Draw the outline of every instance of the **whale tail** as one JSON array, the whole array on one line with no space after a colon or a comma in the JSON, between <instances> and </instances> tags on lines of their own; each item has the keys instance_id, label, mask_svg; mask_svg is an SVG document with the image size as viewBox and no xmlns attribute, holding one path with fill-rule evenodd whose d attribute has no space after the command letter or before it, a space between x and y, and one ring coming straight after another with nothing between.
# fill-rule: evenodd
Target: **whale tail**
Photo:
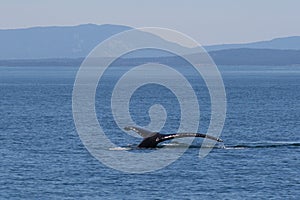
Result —
<instances>
[{"instance_id":1,"label":"whale tail","mask_svg":"<svg viewBox=\"0 0 300 200\"><path fill-rule=\"evenodd\" d=\"M159 134L161 133L154 132L138 127L130 126L128 126L124 128L126 131L133 131L137 133L145 139L138 145L138 147L143 148L155 148L157 144L164 141L173 139L177 138L190 137L200 137L209 139L214 140L219 142L223 142L223 140L219 138L214 137L206 134L198 133L181 133L163 134Z\"/></svg>"},{"instance_id":2,"label":"whale tail","mask_svg":"<svg viewBox=\"0 0 300 200\"><path fill-rule=\"evenodd\" d=\"M141 137L146 138L154 136L154 135L158 133L154 132L144 129L140 127L128 126L127 125L124 129L124 130L129 131L133 131L139 134Z\"/></svg>"},{"instance_id":3,"label":"whale tail","mask_svg":"<svg viewBox=\"0 0 300 200\"><path fill-rule=\"evenodd\" d=\"M191 137L200 137L209 139L214 140L218 142L223 142L223 140L219 138L217 138L213 136L201 133L175 133L173 134L169 134L165 135L164 140L167 140L176 138Z\"/></svg>"}]
</instances>

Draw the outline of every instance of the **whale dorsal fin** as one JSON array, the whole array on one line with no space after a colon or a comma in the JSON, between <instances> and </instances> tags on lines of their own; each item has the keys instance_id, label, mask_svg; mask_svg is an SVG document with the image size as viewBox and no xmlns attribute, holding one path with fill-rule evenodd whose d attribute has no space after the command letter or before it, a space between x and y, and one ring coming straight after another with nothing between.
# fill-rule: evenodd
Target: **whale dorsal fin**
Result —
<instances>
[{"instance_id":1,"label":"whale dorsal fin","mask_svg":"<svg viewBox=\"0 0 300 200\"><path fill-rule=\"evenodd\" d=\"M130 131L130 130L135 132L137 133L144 138L147 138L155 135L156 134L158 133L154 132L144 129L140 127L128 126L127 125L124 129L124 130L129 131Z\"/></svg>"}]
</instances>

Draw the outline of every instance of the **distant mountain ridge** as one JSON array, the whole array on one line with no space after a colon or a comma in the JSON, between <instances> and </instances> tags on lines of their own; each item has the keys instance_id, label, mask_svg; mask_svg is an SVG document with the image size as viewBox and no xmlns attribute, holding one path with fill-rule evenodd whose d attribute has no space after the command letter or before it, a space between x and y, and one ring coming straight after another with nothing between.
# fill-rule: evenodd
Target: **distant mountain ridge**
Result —
<instances>
[{"instance_id":1,"label":"distant mountain ridge","mask_svg":"<svg viewBox=\"0 0 300 200\"><path fill-rule=\"evenodd\" d=\"M131 29L130 27L117 25L106 25L84 24L85 25L71 26L67 26L37 27L21 29L16 29L0 30L0 59L30 59L53 58L76 58L85 56L98 44L102 41L115 34Z\"/></svg>"},{"instance_id":2,"label":"distant mountain ridge","mask_svg":"<svg viewBox=\"0 0 300 200\"><path fill-rule=\"evenodd\" d=\"M104 25L88 24L82 24L84 25L72 26L61 26L39 27L16 29L0 30L0 60L15 59L36 59L69 58L69 59L85 57L98 45L103 41L116 34L132 29L131 27L118 25L112 25L108 24ZM155 35L141 31L138 35L135 31L138 37L144 37L155 45L156 44L162 45L168 49L182 49L188 53L195 51L194 49L181 46L175 43L169 42ZM164 53L156 53L149 51L143 54L136 53L137 57L146 57L159 56Z\"/></svg>"},{"instance_id":3,"label":"distant mountain ridge","mask_svg":"<svg viewBox=\"0 0 300 200\"><path fill-rule=\"evenodd\" d=\"M19 65L23 63L32 64L52 64L57 65L61 64L71 65L80 63L84 57L86 57L94 47L104 40L115 34L132 29L131 27L118 25L112 25L108 24L104 25L84 24L85 25L71 26L35 27L31 28L0 30L0 65L5 65L10 66L15 65ZM300 36L293 36L291 37L277 38L272 40L241 44L229 44L204 46L216 63L222 65L232 64L241 65L287 65L300 64ZM188 55L193 49L186 48L165 40L156 36L151 36L151 40L154 44L158 43L170 48L184 48ZM154 60L164 55L153 54L149 51L138 55L139 63L142 58L150 60L154 57ZM136 60L126 60L127 63L138 61Z\"/></svg>"},{"instance_id":4,"label":"distant mountain ridge","mask_svg":"<svg viewBox=\"0 0 300 200\"><path fill-rule=\"evenodd\" d=\"M300 50L281 50L259 49L248 49L244 48L242 49L229 49L209 52L210 56L217 65L228 65L267 66L280 66L300 65ZM77 67L81 64L85 57L79 58L65 58L57 59L59 58L45 59L28 59L6 60L0 60L0 66L72 66ZM173 56L163 57L159 57L152 57L124 58L119 60L118 64L125 66L136 65L140 65L145 63L152 62L156 63L158 62L175 66L181 63L180 58ZM198 56L200 55L191 54L189 56Z\"/></svg>"},{"instance_id":5,"label":"distant mountain ridge","mask_svg":"<svg viewBox=\"0 0 300 200\"><path fill-rule=\"evenodd\" d=\"M284 65L286 66L291 65L300 65L300 50L291 50L269 49L258 49L244 48L239 49L228 49L208 52L216 64L223 65L258 65L275 66Z\"/></svg>"},{"instance_id":6,"label":"distant mountain ridge","mask_svg":"<svg viewBox=\"0 0 300 200\"><path fill-rule=\"evenodd\" d=\"M229 49L239 49L243 48L254 49L268 49L287 50L300 50L300 36L290 36L292 37L276 38L271 40L248 43L240 44L227 44L215 45L205 46L204 48L208 51L213 51Z\"/></svg>"}]
</instances>

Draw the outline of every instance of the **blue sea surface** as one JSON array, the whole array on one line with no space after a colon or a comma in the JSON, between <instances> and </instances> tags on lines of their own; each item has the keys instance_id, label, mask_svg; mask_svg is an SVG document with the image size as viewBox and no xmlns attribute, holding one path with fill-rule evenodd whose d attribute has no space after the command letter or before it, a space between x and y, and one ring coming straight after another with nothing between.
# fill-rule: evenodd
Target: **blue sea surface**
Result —
<instances>
[{"instance_id":1,"label":"blue sea surface","mask_svg":"<svg viewBox=\"0 0 300 200\"><path fill-rule=\"evenodd\" d=\"M78 67L56 66L20 67L0 67L0 153L1 157L0 172L0 199L298 199L300 195L300 66L220 66L227 97L227 112L225 124L221 137L224 141L224 147L215 148L203 159L198 158L202 139L196 139L191 147L176 161L163 169L143 174L130 174L111 169L94 158L83 145L77 133L73 119L72 108L72 91ZM153 92L148 88L144 88L147 92L137 91L132 101L132 118L143 126L150 122L146 110L138 107L152 104L151 94L156 96L161 93L165 96L169 92L162 92L163 88L156 88ZM111 140L124 147L138 144L139 139L130 137L124 139L114 132L114 123L107 122L104 129L111 132ZM205 94L199 97L202 101L203 125L200 130L206 131L210 114L209 95ZM165 132L178 127L177 121L180 109L169 109L171 118L166 125ZM97 102L98 120L107 119L101 110L101 101ZM169 99L165 97L159 103L165 104L168 111ZM105 92L105 88L97 92L96 98L101 97L101 92ZM115 77L111 72L109 80Z\"/></svg>"}]
</instances>

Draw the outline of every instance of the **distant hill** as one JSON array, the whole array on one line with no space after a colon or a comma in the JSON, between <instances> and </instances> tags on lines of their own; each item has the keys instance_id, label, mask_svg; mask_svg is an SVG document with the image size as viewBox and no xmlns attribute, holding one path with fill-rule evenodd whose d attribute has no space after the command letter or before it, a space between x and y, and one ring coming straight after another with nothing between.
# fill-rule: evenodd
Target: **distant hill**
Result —
<instances>
[{"instance_id":1,"label":"distant hill","mask_svg":"<svg viewBox=\"0 0 300 200\"><path fill-rule=\"evenodd\" d=\"M75 58L86 57L90 52L94 48L100 43L111 36L124 31L132 29L131 27L116 25L106 25L84 24L86 25L70 26L44 27L38 27L19 29L0 30L0 60L15 59L36 59L69 58ZM161 44L167 48L172 49L176 48L183 49L187 53L196 51L195 49L185 48L175 43L169 42L155 35L140 31L137 37L144 37L151 40L152 44ZM141 57L161 56L164 53L156 53L152 51L148 51L143 53L137 53L136 56Z\"/></svg>"},{"instance_id":2,"label":"distant hill","mask_svg":"<svg viewBox=\"0 0 300 200\"><path fill-rule=\"evenodd\" d=\"M281 50L259 49L229 49L227 50L223 50L208 52L214 61L218 65L262 65L266 66L291 65L300 65L300 50ZM0 60L0 66L73 66L78 67L82 62L84 58L67 58L59 59L55 58L51 59L25 59L11 60ZM160 62L165 64L169 64L172 66L181 65L182 61L180 58L172 56L163 57L159 57L151 57L125 58L119 60L118 64L126 66L143 64L147 62ZM191 57L195 56L195 54L190 54Z\"/></svg>"},{"instance_id":3,"label":"distant hill","mask_svg":"<svg viewBox=\"0 0 300 200\"><path fill-rule=\"evenodd\" d=\"M268 49L287 50L300 50L300 36L294 36L290 37L278 38L267 41L262 41L250 43L240 44L225 44L217 45L205 46L204 48L208 51L214 51L228 49L239 49L243 48L260 49Z\"/></svg>"},{"instance_id":4,"label":"distant hill","mask_svg":"<svg viewBox=\"0 0 300 200\"><path fill-rule=\"evenodd\" d=\"M272 66L279 65L300 65L300 50L289 50L267 49L250 49L244 48L242 49L230 49L208 52L216 64L221 65L274 65Z\"/></svg>"},{"instance_id":5,"label":"distant hill","mask_svg":"<svg viewBox=\"0 0 300 200\"><path fill-rule=\"evenodd\" d=\"M52 58L76 58L85 56L98 44L102 41L115 34L132 28L129 27L117 25L105 25L85 24L85 25L62 27L37 27L22 29L18 29L0 30L0 59L29 59Z\"/></svg>"},{"instance_id":6,"label":"distant hill","mask_svg":"<svg viewBox=\"0 0 300 200\"><path fill-rule=\"evenodd\" d=\"M31 28L19 29L0 30L0 66L37 65L79 65L94 47L104 40L115 34L132 29L131 27L116 25L106 25L84 24L86 25L70 26L36 27ZM215 62L220 65L287 65L300 64L300 36L294 36L292 37L278 38L273 40L242 44L229 44L208 46L204 47L209 53ZM157 61L163 57L167 57L170 63L176 63L176 58L168 57L171 54L150 51L141 51L133 56L137 57L123 60L122 62L127 64L134 63L140 63L146 60L152 61ZM162 44L169 49L179 48L188 55L192 55L197 48L193 49L187 48L165 40L159 37L146 33L141 34L148 34L147 38L151 39L151 44Z\"/></svg>"}]
</instances>

